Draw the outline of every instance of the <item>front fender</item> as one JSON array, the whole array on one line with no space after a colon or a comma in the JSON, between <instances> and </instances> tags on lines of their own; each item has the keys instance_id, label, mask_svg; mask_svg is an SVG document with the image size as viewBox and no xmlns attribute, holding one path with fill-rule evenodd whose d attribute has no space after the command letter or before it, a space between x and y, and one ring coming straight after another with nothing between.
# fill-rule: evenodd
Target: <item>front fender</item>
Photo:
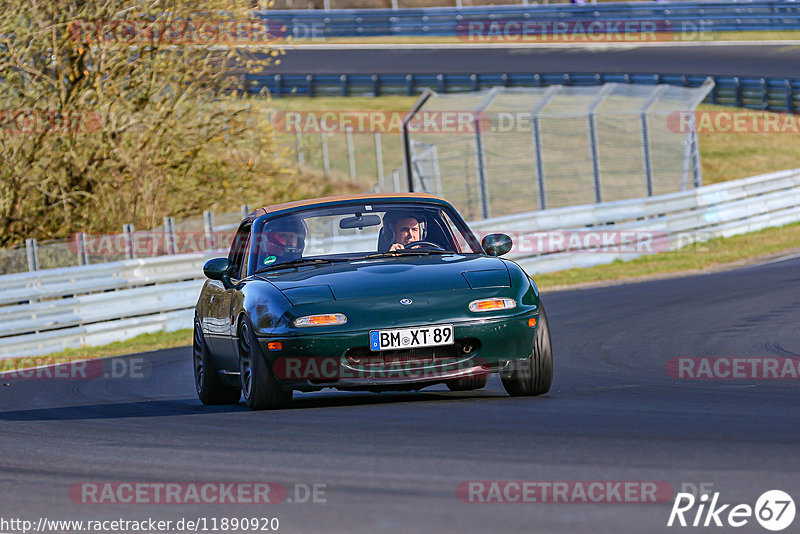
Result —
<instances>
[{"instance_id":1,"label":"front fender","mask_svg":"<svg viewBox=\"0 0 800 534\"><path fill-rule=\"evenodd\" d=\"M271 334L281 318L291 306L289 300L270 282L260 279L244 280L242 289L237 292L232 305L232 316L237 318L236 325L237 329L242 316L247 315L252 323L256 336L263 336Z\"/></svg>"}]
</instances>

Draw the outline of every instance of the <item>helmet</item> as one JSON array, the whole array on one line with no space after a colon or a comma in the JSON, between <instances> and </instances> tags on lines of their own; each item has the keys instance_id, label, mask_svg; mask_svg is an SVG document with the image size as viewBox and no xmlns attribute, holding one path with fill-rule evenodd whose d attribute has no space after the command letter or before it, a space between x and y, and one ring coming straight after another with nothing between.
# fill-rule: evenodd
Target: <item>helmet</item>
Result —
<instances>
[{"instance_id":1,"label":"helmet","mask_svg":"<svg viewBox=\"0 0 800 534\"><path fill-rule=\"evenodd\" d=\"M284 260L300 257L304 248L305 240L307 233L307 228L305 222L301 219L289 216L290 217L284 217L267 222L263 231L266 238L264 245L267 256L275 256L280 259Z\"/></svg>"}]
</instances>

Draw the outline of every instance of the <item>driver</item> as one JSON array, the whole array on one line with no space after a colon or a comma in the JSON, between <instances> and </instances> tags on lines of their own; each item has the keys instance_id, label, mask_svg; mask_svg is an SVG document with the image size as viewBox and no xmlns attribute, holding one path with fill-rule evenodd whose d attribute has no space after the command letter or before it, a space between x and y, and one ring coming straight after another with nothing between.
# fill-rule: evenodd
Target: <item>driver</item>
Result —
<instances>
[{"instance_id":1,"label":"driver","mask_svg":"<svg viewBox=\"0 0 800 534\"><path fill-rule=\"evenodd\" d=\"M383 221L383 227L389 243L393 243L390 247L389 251L393 252L397 250L404 249L406 244L423 240L426 234L425 221L424 216L410 212L390 212L385 215Z\"/></svg>"},{"instance_id":2,"label":"driver","mask_svg":"<svg viewBox=\"0 0 800 534\"><path fill-rule=\"evenodd\" d=\"M266 266L277 262L282 263L300 258L303 250L307 232L305 224L302 220L292 217L286 217L268 222L264 231L266 237L262 265Z\"/></svg>"}]
</instances>

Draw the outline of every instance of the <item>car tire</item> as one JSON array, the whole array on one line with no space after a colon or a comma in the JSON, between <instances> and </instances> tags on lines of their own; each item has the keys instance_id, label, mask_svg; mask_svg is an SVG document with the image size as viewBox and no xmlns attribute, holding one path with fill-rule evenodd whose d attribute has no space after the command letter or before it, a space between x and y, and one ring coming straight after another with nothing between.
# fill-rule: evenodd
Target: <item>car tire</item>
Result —
<instances>
[{"instance_id":1,"label":"car tire","mask_svg":"<svg viewBox=\"0 0 800 534\"><path fill-rule=\"evenodd\" d=\"M211 359L199 322L195 320L193 335L193 362L196 391L199 399L204 405L237 404L241 396L241 389L223 384L219 377Z\"/></svg>"},{"instance_id":2,"label":"car tire","mask_svg":"<svg viewBox=\"0 0 800 534\"><path fill-rule=\"evenodd\" d=\"M536 336L531 355L527 359L510 361L510 369L501 373L501 380L507 393L512 396L533 396L545 394L549 391L553 376L553 356L548 322L544 307L540 304Z\"/></svg>"},{"instance_id":3,"label":"car tire","mask_svg":"<svg viewBox=\"0 0 800 534\"><path fill-rule=\"evenodd\" d=\"M291 403L293 391L283 389L274 377L267 363L249 320L245 317L239 328L239 339L238 346L239 350L240 372L243 396L248 407L253 410L275 409L288 407Z\"/></svg>"},{"instance_id":4,"label":"car tire","mask_svg":"<svg viewBox=\"0 0 800 534\"><path fill-rule=\"evenodd\" d=\"M478 374L459 378L446 381L446 385L450 391L468 391L480 389L486 386L488 378L488 374Z\"/></svg>"}]
</instances>

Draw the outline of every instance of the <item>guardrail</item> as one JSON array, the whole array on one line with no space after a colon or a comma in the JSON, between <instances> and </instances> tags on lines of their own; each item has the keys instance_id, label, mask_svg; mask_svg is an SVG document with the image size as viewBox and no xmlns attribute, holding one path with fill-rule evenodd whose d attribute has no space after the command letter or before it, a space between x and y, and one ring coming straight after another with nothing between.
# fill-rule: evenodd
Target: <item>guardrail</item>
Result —
<instances>
[{"instance_id":1,"label":"guardrail","mask_svg":"<svg viewBox=\"0 0 800 534\"><path fill-rule=\"evenodd\" d=\"M83 345L102 344L131 337L145 332L190 328L198 292L202 282L202 264L210 255L187 254L0 276L0 358L31 356ZM483 220L470 225L479 235L499 231L512 233L519 243L534 239L538 233L582 231L629 233L635 239L645 234L655 249L674 249L719 236L729 236L800 221L800 168L702 187L689 191L637 199L552 209ZM562 248L546 253L524 251L518 246L508 257L517 261L532 274L601 264L641 256L643 251L628 252L623 247L610 251L580 245L571 247L568 239Z\"/></svg>"},{"instance_id":2,"label":"guardrail","mask_svg":"<svg viewBox=\"0 0 800 534\"><path fill-rule=\"evenodd\" d=\"M249 92L257 93L266 87L274 97L285 96L345 96L420 95L427 87L442 93L473 92L498 86L513 87L539 87L553 85L581 86L600 85L607 83L640 84L652 85L665 84L692 87L700 86L710 76L687 74L632 73L569 73L505 73L483 74L474 73L400 74L371 74L289 75L285 74L263 75L248 74L245 78ZM705 102L714 104L792 113L800 109L800 79L723 76L712 76L715 85Z\"/></svg>"},{"instance_id":3,"label":"guardrail","mask_svg":"<svg viewBox=\"0 0 800 534\"><path fill-rule=\"evenodd\" d=\"M22 273L0 276L0 358L32 356L63 350L69 347L104 344L132 337L147 332L185 328L191 325L192 313L202 281L202 265L212 254L185 254Z\"/></svg>"},{"instance_id":4,"label":"guardrail","mask_svg":"<svg viewBox=\"0 0 800 534\"><path fill-rule=\"evenodd\" d=\"M463 36L467 39L470 24L539 23L567 23L570 32L574 22L616 21L655 22L657 31L732 31L800 29L800 4L784 0L737 2L664 2L608 3L589 5L568 4L548 5L500 5L456 8L446 7L387 9L280 10L258 11L255 15L268 19L272 25L285 26L287 34L299 39L330 37L397 36L429 35L434 36ZM637 24L617 31L633 32L654 30L649 26L636 28Z\"/></svg>"},{"instance_id":5,"label":"guardrail","mask_svg":"<svg viewBox=\"0 0 800 534\"><path fill-rule=\"evenodd\" d=\"M579 245L571 249L565 240L563 248L544 254L517 253L510 256L531 273L549 272L578 267L586 267L608 263L621 259L626 261L647 254L651 250L673 250L718 237L726 237L800 221L800 168L701 187L688 191L643 198L589 205L567 207L504 217L472 223L471 227L478 233L501 231L510 232L520 241L535 242L536 233L557 231L568 237L571 232L628 233L631 240L611 251ZM636 240L647 240L648 247L641 252L636 251L640 242Z\"/></svg>"}]
</instances>

